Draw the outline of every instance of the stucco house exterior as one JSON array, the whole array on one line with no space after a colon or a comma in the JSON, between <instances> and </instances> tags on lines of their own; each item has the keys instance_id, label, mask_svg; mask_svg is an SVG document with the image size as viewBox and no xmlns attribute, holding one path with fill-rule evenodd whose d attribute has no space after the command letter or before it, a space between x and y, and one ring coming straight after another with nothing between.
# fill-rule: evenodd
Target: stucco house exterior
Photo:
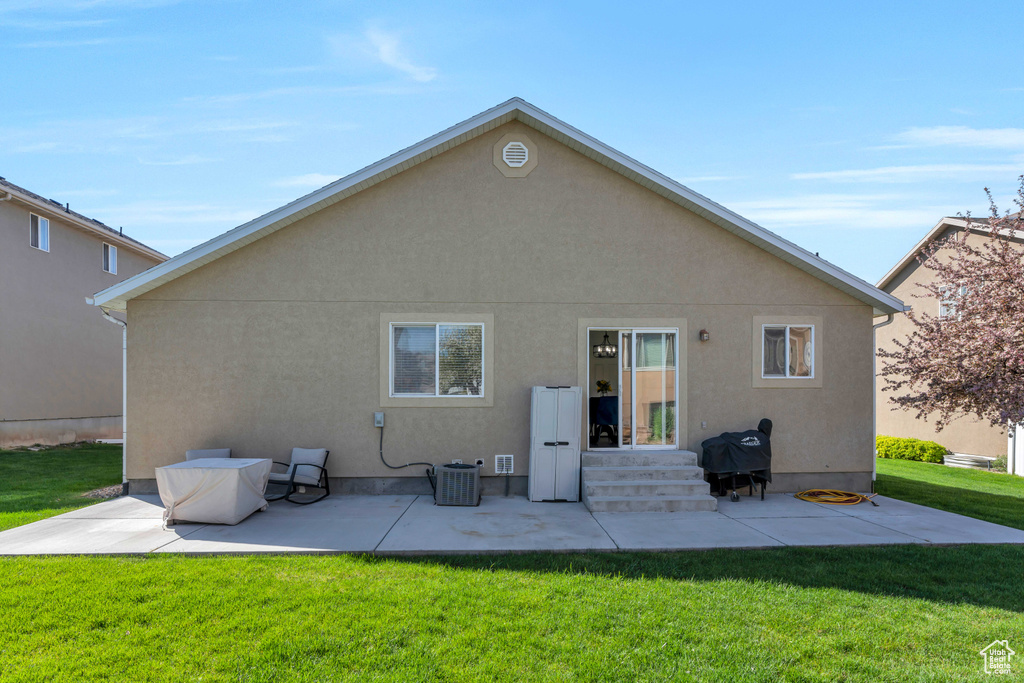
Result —
<instances>
[{"instance_id":1,"label":"stucco house exterior","mask_svg":"<svg viewBox=\"0 0 1024 683\"><path fill-rule=\"evenodd\" d=\"M106 225L0 178L0 446L63 443L89 439L121 437L122 393L122 332L82 300L85 296L119 282L167 259L164 255Z\"/></svg>"},{"instance_id":2,"label":"stucco house exterior","mask_svg":"<svg viewBox=\"0 0 1024 683\"><path fill-rule=\"evenodd\" d=\"M513 455L513 491L524 492L529 467L531 386L574 385L596 400L598 379L610 382L605 399L618 409L614 426L594 438L595 402L584 402L579 441L589 455L645 451L681 453L724 431L754 428L763 416L773 419L774 490L792 491L817 486L869 490L873 467L873 321L903 308L899 300L592 138L517 97L95 295L94 305L128 314L128 404L127 473L133 491L153 490L154 468L181 460L186 448L231 447L235 456L286 458L292 446L329 447L332 492L429 492L422 468L388 469L379 454L392 464L483 460L484 490L505 485L494 473L495 455ZM374 412L386 412L384 432L374 426ZM598 353L607 333L616 355Z\"/></svg>"},{"instance_id":3,"label":"stucco house exterior","mask_svg":"<svg viewBox=\"0 0 1024 683\"><path fill-rule=\"evenodd\" d=\"M936 441L955 453L992 457L1007 456L1008 440L1007 431L971 416L965 416L955 420L940 432L936 432L934 422L917 419L915 411L903 411L891 402L892 392L884 391L885 381L879 378L876 389L877 430L879 434ZM940 316L948 305L930 296L915 298L928 293L920 287L935 281L934 272L924 268L918 258L925 249L934 242L968 230L968 220L958 217L944 217L877 283L879 288L904 301L916 311ZM895 316L892 324L879 328L876 334L877 349L893 350L893 339L905 340L914 329L904 313ZM968 240L981 243L989 237L983 232L987 219L971 219L972 226ZM1024 250L1024 235L1014 235L1010 238ZM877 369L881 370L883 361L879 359Z\"/></svg>"}]
</instances>

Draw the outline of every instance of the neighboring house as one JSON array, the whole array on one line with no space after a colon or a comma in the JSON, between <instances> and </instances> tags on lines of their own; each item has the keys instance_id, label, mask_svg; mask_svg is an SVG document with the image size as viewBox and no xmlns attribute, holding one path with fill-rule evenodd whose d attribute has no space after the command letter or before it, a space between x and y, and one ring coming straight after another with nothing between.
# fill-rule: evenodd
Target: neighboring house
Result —
<instances>
[{"instance_id":1,"label":"neighboring house","mask_svg":"<svg viewBox=\"0 0 1024 683\"><path fill-rule=\"evenodd\" d=\"M87 305L84 298L99 288L108 287L166 260L165 256L107 226L0 178L0 446L62 443L88 439L121 437L122 391L122 334L118 326L103 319L96 309Z\"/></svg>"},{"instance_id":2,"label":"neighboring house","mask_svg":"<svg viewBox=\"0 0 1024 683\"><path fill-rule=\"evenodd\" d=\"M936 432L935 422L917 419L915 411L904 411L891 402L892 392L883 390L885 383L882 378L878 378L876 390L877 432L884 435L915 438L936 441L955 453L993 457L1007 456L1007 431L971 416L965 416L954 420L940 432ZM920 286L936 281L934 271L924 268L918 258L931 243L965 231L968 224L965 218L945 217L939 221L916 246L902 258L877 284L879 288L906 302L917 313L928 313L935 316L955 314L951 302L938 301ZM879 328L876 333L876 348L894 350L893 339L906 340L914 328L904 313L899 313L891 324ZM972 219L973 226L969 238L976 244L988 239L983 227L988 219ZM1024 238L1015 235L1014 242L1024 248ZM878 359L877 370L881 370L884 359ZM916 299L914 294L927 296Z\"/></svg>"},{"instance_id":3,"label":"neighboring house","mask_svg":"<svg viewBox=\"0 0 1024 683\"><path fill-rule=\"evenodd\" d=\"M832 487L867 491L873 472L873 318L903 309L902 302L516 98L201 245L95 296L95 305L128 315L128 475L133 491L153 490L154 468L181 460L189 448L231 447L235 455L286 459L293 446L327 447L338 492L429 492L422 466L391 471L381 462L373 412L386 411L383 455L391 464L485 460L483 475L494 475L495 455L513 455L514 491L523 492L529 467L531 386L576 385L594 395L597 380L610 379L615 424L592 445L587 437L597 419L584 401L580 444L597 453L691 449L720 432L754 428L764 416L773 419L774 490ZM607 333L615 362L602 346ZM504 486L492 477L484 487Z\"/></svg>"}]
</instances>

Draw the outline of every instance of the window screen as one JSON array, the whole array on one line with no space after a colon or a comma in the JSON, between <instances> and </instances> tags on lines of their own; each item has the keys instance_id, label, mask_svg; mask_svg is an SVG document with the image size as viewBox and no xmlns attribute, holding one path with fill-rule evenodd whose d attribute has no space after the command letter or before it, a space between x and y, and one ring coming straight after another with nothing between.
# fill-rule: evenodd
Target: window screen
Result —
<instances>
[{"instance_id":1,"label":"window screen","mask_svg":"<svg viewBox=\"0 0 1024 683\"><path fill-rule=\"evenodd\" d=\"M392 329L392 396L483 396L483 324L393 324Z\"/></svg>"}]
</instances>

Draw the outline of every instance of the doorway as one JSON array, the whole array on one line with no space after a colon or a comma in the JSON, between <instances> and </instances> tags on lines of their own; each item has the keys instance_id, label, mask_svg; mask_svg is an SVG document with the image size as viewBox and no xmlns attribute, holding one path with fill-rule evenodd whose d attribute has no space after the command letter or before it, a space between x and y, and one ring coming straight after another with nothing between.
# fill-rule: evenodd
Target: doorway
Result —
<instances>
[{"instance_id":1,"label":"doorway","mask_svg":"<svg viewBox=\"0 0 1024 683\"><path fill-rule=\"evenodd\" d=\"M678 357L678 329L632 328L628 329L589 329L590 349L588 380L589 398L587 403L590 446L592 450L625 448L675 449L678 443L676 426L678 391L677 373Z\"/></svg>"}]
</instances>

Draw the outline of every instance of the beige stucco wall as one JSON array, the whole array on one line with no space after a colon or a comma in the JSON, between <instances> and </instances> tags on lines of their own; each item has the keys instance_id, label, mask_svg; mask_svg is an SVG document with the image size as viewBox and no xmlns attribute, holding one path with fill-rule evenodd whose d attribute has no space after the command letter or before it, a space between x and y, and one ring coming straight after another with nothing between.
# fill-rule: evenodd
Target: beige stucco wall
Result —
<instances>
[{"instance_id":1,"label":"beige stucco wall","mask_svg":"<svg viewBox=\"0 0 1024 683\"><path fill-rule=\"evenodd\" d=\"M903 411L890 401L894 392L884 391L885 381L880 376L876 389L877 432L881 435L915 438L936 441L954 452L995 457L1007 455L1007 432L970 416L958 418L940 432L936 432L934 419L916 419L916 411ZM917 312L938 315L940 303L919 286L936 282L934 271L922 267L915 259L886 286L885 290L898 297ZM879 329L876 336L876 346L881 349L894 350L893 339L906 340L914 329L905 314L896 314L892 323ZM973 243L983 243L986 238L973 232L968 239ZM951 228L943 232L942 239L950 236L955 230ZM882 369L885 360L879 359L877 369ZM915 295L929 295L925 298L916 298Z\"/></svg>"},{"instance_id":2,"label":"beige stucco wall","mask_svg":"<svg viewBox=\"0 0 1024 683\"><path fill-rule=\"evenodd\" d=\"M121 416L121 328L103 319L96 308L86 304L85 298L149 267L158 261L119 247L117 275L102 271L102 239L61 220L58 215L40 214L50 218L50 249L48 253L29 246L29 207L16 201L0 201L0 421L9 423L4 431L4 443L51 441L71 432L95 436L99 425L108 425L112 422L93 419ZM48 431L37 428L20 430L25 421L51 421L53 428ZM101 435L119 437L120 427L116 427Z\"/></svg>"},{"instance_id":3,"label":"beige stucco wall","mask_svg":"<svg viewBox=\"0 0 1024 683\"><path fill-rule=\"evenodd\" d=\"M493 407L387 407L385 453L392 463L484 457L490 474L495 453L516 455L516 474L527 472L530 386L541 384L578 384L578 349L590 340L577 329L580 319L685 320L687 328L685 398L685 448L698 449L701 440L727 430L754 428L761 417L773 418L776 472L871 472L871 308L535 131L513 121L129 302L129 479L152 479L153 467L181 460L187 448L229 446L237 455L286 458L292 446L330 447L333 477L395 477L379 461L372 415L379 407L381 314L493 315L494 352ZM753 388L751 326L757 315L819 316L827 349L820 371L821 388ZM507 178L493 166L493 144L507 133L526 130L538 148L538 165L526 178ZM688 336L705 327L712 341L702 344ZM418 468L398 475L423 476Z\"/></svg>"}]
</instances>

